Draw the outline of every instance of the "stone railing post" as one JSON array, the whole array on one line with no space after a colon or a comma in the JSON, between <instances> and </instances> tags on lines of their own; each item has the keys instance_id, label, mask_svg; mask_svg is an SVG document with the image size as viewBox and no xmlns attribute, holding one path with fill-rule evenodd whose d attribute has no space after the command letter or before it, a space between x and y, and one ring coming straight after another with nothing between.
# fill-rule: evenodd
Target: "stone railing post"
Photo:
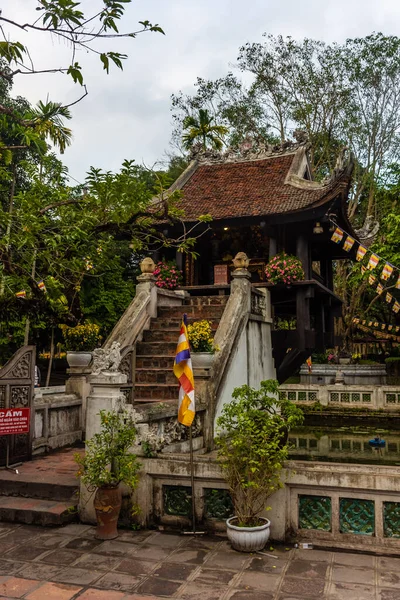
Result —
<instances>
[{"instance_id":1,"label":"stone railing post","mask_svg":"<svg viewBox=\"0 0 400 600\"><path fill-rule=\"evenodd\" d=\"M249 263L249 259L244 252L238 252L233 261L233 263L235 268L231 275L232 279L231 286L231 295L241 291L245 298L246 306L243 306L244 312L250 312L251 302L251 275L248 269Z\"/></svg>"},{"instance_id":2,"label":"stone railing post","mask_svg":"<svg viewBox=\"0 0 400 600\"><path fill-rule=\"evenodd\" d=\"M100 410L117 411L123 407L125 402L125 397L121 390L121 386L127 383L127 376L119 372L102 371L98 374L90 375L88 379L91 387L91 392L87 398L86 417L86 441L89 441L95 434L100 432ZM94 493L88 489L81 481L80 486L79 509L79 515L82 522L91 523L96 523L95 511L93 505Z\"/></svg>"},{"instance_id":3,"label":"stone railing post","mask_svg":"<svg viewBox=\"0 0 400 600\"><path fill-rule=\"evenodd\" d=\"M69 377L66 382L66 394L76 394L82 401L82 410L81 419L83 430L84 431L86 420L86 401L90 391L90 384L87 377L91 374L91 367L71 367L66 370Z\"/></svg>"},{"instance_id":4,"label":"stone railing post","mask_svg":"<svg viewBox=\"0 0 400 600\"><path fill-rule=\"evenodd\" d=\"M141 292L144 292L150 296L150 303L148 307L148 313L150 317L157 317L157 288L155 284L157 278L154 276L155 264L154 262L149 256L140 263L141 275L137 277L136 296Z\"/></svg>"}]
</instances>

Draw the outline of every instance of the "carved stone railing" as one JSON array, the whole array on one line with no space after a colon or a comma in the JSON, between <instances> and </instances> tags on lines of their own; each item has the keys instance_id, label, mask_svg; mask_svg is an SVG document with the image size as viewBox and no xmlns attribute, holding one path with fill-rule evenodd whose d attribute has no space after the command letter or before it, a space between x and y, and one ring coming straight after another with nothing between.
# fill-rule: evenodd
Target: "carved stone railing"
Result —
<instances>
[{"instance_id":1,"label":"carved stone railing","mask_svg":"<svg viewBox=\"0 0 400 600\"><path fill-rule=\"evenodd\" d=\"M33 446L33 454L43 453L51 449L62 448L82 440L83 434L82 411L82 399L74 394L65 394L65 386L58 386L60 387L38 388L33 402L34 414Z\"/></svg>"}]
</instances>

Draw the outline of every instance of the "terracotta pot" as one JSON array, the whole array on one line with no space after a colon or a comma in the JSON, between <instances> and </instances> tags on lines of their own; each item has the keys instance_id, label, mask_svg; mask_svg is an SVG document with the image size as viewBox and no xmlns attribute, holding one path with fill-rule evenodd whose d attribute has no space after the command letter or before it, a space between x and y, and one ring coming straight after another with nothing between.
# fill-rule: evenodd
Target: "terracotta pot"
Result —
<instances>
[{"instance_id":1,"label":"terracotta pot","mask_svg":"<svg viewBox=\"0 0 400 600\"><path fill-rule=\"evenodd\" d=\"M88 367L92 359L92 353L88 351L67 351L67 362L70 367Z\"/></svg>"},{"instance_id":2,"label":"terracotta pot","mask_svg":"<svg viewBox=\"0 0 400 600\"><path fill-rule=\"evenodd\" d=\"M210 368L212 365L214 354L207 352L191 352L192 366L196 368Z\"/></svg>"},{"instance_id":3,"label":"terracotta pot","mask_svg":"<svg viewBox=\"0 0 400 600\"><path fill-rule=\"evenodd\" d=\"M119 486L105 486L97 489L94 499L94 507L96 512L97 524L96 534L95 537L102 540L110 540L118 537L117 524L122 502L122 494Z\"/></svg>"},{"instance_id":4,"label":"terracotta pot","mask_svg":"<svg viewBox=\"0 0 400 600\"><path fill-rule=\"evenodd\" d=\"M226 521L227 525L227 536L231 543L233 549L242 552L253 552L262 550L265 546L270 536L270 521L267 519L262 517L258 518L265 523L256 527L239 527L234 524L238 517L232 517Z\"/></svg>"}]
</instances>

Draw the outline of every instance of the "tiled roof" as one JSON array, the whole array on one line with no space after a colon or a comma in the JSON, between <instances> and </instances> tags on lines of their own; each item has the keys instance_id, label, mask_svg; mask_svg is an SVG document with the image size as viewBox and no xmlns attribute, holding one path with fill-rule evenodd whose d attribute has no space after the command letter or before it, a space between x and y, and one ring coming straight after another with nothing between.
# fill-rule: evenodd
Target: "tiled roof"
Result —
<instances>
[{"instance_id":1,"label":"tiled roof","mask_svg":"<svg viewBox=\"0 0 400 600\"><path fill-rule=\"evenodd\" d=\"M199 164L191 175L180 187L183 193L181 204L185 211L185 220L189 221L194 220L203 214L211 214L214 219L225 219L233 217L258 216L277 214L300 210L320 201L335 188L336 182L310 189L306 189L284 182L295 155L293 153L259 160L205 164Z\"/></svg>"}]
</instances>

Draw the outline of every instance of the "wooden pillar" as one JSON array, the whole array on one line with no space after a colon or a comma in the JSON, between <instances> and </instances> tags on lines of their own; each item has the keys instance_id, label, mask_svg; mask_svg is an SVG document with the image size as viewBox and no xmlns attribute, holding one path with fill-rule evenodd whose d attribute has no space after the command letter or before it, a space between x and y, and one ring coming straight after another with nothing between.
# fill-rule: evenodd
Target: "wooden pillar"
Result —
<instances>
[{"instance_id":1,"label":"wooden pillar","mask_svg":"<svg viewBox=\"0 0 400 600\"><path fill-rule=\"evenodd\" d=\"M277 242L276 238L269 237L269 258L271 258L277 254Z\"/></svg>"},{"instance_id":2,"label":"wooden pillar","mask_svg":"<svg viewBox=\"0 0 400 600\"><path fill-rule=\"evenodd\" d=\"M302 233L298 235L296 242L296 253L297 257L301 260L303 267L305 275L305 280L310 279L311 269L310 259L309 244L307 237Z\"/></svg>"}]
</instances>

